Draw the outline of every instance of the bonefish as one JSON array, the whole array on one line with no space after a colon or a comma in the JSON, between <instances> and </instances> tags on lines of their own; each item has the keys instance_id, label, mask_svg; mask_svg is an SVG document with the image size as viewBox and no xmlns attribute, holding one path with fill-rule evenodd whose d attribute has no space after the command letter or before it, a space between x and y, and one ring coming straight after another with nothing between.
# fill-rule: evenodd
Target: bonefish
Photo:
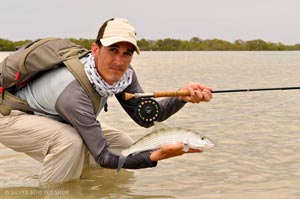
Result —
<instances>
[{"instance_id":1,"label":"bonefish","mask_svg":"<svg viewBox=\"0 0 300 199\"><path fill-rule=\"evenodd\" d=\"M129 155L134 155L144 151L153 150L157 149L164 145L181 142L185 145L183 149L186 153L189 149L201 149L214 147L216 145L207 137L203 136L197 132L192 131L187 129L175 127L171 127L161 123L155 122L154 128L152 132L144 136L136 141L130 146L122 151L119 157L118 164L117 173L122 168L126 160Z\"/></svg>"}]
</instances>

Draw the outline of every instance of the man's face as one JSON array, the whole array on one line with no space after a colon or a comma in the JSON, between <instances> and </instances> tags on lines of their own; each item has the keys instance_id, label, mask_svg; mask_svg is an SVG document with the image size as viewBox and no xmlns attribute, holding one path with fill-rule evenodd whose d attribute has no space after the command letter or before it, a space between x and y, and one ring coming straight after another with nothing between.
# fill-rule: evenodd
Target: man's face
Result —
<instances>
[{"instance_id":1,"label":"man's face","mask_svg":"<svg viewBox=\"0 0 300 199\"><path fill-rule=\"evenodd\" d=\"M133 45L127 42L120 42L107 47L102 46L100 47L95 43L92 44L92 53L94 57L96 66L98 72L101 76L107 83L112 85L120 79L126 71L128 67L131 62L133 55L135 49Z\"/></svg>"}]
</instances>

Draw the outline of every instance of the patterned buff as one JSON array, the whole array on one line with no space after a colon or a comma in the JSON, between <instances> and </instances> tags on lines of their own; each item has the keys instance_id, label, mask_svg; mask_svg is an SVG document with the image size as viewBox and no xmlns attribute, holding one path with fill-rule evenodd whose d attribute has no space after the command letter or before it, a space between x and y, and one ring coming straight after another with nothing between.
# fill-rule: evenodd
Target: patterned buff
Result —
<instances>
[{"instance_id":1,"label":"patterned buff","mask_svg":"<svg viewBox=\"0 0 300 199\"><path fill-rule=\"evenodd\" d=\"M127 87L131 84L133 71L129 68L126 71L119 81L114 83L113 85L108 84L99 74L96 69L95 62L94 63L94 58L91 53L87 58L84 63L86 73L88 78L92 85L100 95L105 97L114 95L121 92Z\"/></svg>"}]
</instances>

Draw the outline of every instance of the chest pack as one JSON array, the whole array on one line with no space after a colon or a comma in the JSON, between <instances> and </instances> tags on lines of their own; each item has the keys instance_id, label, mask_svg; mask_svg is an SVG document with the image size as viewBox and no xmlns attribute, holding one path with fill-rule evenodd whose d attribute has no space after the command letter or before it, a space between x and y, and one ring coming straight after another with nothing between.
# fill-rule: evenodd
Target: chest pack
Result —
<instances>
[{"instance_id":1,"label":"chest pack","mask_svg":"<svg viewBox=\"0 0 300 199\"><path fill-rule=\"evenodd\" d=\"M100 104L100 96L90 83L85 73L83 64L78 60L89 53L89 50L66 39L48 37L50 38L45 38L29 43L4 59L0 64L0 113L3 115L9 115L12 110L21 110L27 112L39 112L44 113L43 111L35 109L29 106L26 101L13 95L14 93L23 87L35 77L43 72L63 66L67 67L81 85L84 88L92 102L94 107L94 112L96 113Z\"/></svg>"}]
</instances>

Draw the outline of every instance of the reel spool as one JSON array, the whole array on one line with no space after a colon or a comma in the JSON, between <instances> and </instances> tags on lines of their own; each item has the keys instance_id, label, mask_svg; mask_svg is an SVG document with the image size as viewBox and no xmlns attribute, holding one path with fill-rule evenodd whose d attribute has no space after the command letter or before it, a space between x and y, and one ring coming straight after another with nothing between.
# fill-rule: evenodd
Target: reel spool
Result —
<instances>
[{"instance_id":1,"label":"reel spool","mask_svg":"<svg viewBox=\"0 0 300 199\"><path fill-rule=\"evenodd\" d=\"M144 122L148 123L152 123L152 122L157 120L157 119L160 114L160 107L157 101L151 98L141 98L138 103L135 109L135 113L138 119L139 119Z\"/></svg>"}]
</instances>

